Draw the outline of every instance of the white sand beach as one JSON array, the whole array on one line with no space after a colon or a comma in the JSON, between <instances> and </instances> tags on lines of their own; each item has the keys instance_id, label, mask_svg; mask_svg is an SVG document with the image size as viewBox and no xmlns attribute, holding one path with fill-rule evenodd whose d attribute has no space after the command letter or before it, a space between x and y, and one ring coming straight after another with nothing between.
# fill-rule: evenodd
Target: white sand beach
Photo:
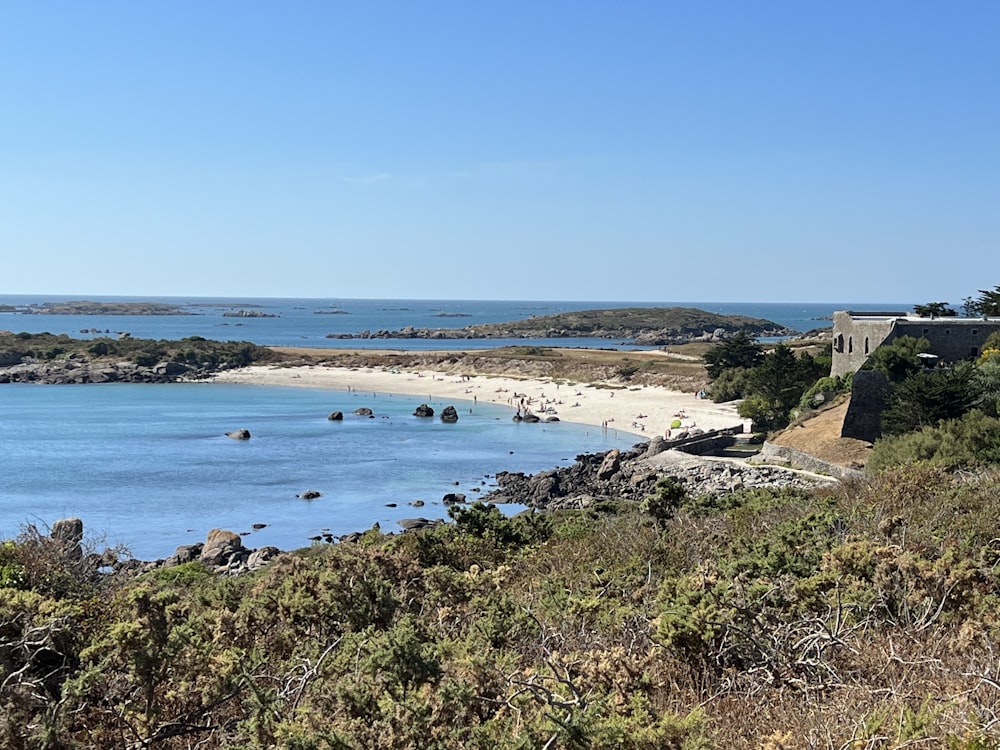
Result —
<instances>
[{"instance_id":1,"label":"white sand beach","mask_svg":"<svg viewBox=\"0 0 1000 750\"><path fill-rule=\"evenodd\" d=\"M290 367L259 365L220 373L213 378L215 382L320 388L389 394L402 394L435 400L475 401L509 406L513 418L517 410L528 410L542 418L556 417L560 420L608 428L645 437L664 436L679 419L682 426L673 428L672 434L695 428L710 430L742 425L734 403L717 404L692 394L668 390L662 387L614 384L575 384L548 380L476 375L460 375L431 370L352 368L316 365Z\"/></svg>"}]
</instances>

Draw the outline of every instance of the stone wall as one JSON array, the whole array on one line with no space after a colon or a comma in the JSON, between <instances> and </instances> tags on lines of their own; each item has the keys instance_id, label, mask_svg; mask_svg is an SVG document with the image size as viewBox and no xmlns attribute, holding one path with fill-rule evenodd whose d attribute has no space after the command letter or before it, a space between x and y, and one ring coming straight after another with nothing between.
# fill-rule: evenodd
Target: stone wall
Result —
<instances>
[{"instance_id":1,"label":"stone wall","mask_svg":"<svg viewBox=\"0 0 1000 750\"><path fill-rule=\"evenodd\" d=\"M775 464L835 477L839 479L849 479L860 478L864 475L862 471L834 464L789 447L777 445L765 441L759 454L751 462L755 464Z\"/></svg>"},{"instance_id":2,"label":"stone wall","mask_svg":"<svg viewBox=\"0 0 1000 750\"><path fill-rule=\"evenodd\" d=\"M737 442L736 438L732 435L728 434L723 434L684 441L682 445L672 446L677 450L693 455L714 455L731 446Z\"/></svg>"}]
</instances>

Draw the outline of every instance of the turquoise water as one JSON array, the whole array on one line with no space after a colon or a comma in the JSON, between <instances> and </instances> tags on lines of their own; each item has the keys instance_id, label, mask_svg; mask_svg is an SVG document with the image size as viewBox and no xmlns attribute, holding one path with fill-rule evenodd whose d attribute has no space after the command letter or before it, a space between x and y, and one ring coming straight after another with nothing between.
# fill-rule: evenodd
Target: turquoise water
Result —
<instances>
[{"instance_id":1,"label":"turquoise water","mask_svg":"<svg viewBox=\"0 0 1000 750\"><path fill-rule=\"evenodd\" d=\"M567 423L529 424L512 422L510 409L493 404L454 402L461 417L456 425L411 416L421 399L411 396L221 384L44 386L13 384L0 387L0 537L12 538L26 522L44 527L62 516L82 517L89 537L106 536L99 544L124 544L140 559L168 556L178 545L201 541L212 527L248 533L256 522L268 525L245 539L248 546L274 545L286 549L309 545L309 538L326 530L337 535L368 528L377 521L387 532L398 529L397 520L408 517L446 518L441 499L447 492L463 492L471 499L493 486L493 475L500 470L533 472L571 463L577 454L633 445L636 437ZM252 439L245 442L224 437L224 432L243 427L250 429ZM306 502L295 496L311 488L322 492L324 497ZM362 405L374 409L373 420L351 414ZM342 423L326 419L335 409L345 413ZM419 498L427 504L419 509L408 504ZM438 414L447 402L430 402Z\"/></svg>"}]
</instances>

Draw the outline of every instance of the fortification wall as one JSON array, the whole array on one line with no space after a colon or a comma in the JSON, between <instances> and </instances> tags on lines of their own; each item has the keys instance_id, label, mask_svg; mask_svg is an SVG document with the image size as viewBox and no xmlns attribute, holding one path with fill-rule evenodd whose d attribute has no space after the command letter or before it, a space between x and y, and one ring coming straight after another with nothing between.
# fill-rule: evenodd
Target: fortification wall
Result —
<instances>
[{"instance_id":1,"label":"fortification wall","mask_svg":"<svg viewBox=\"0 0 1000 750\"><path fill-rule=\"evenodd\" d=\"M992 333L1000 330L1000 318L920 318L902 313L853 313L849 311L836 311L833 316L833 359L830 376L841 376L858 371L875 349L902 336L923 337L931 343L929 352L948 362L978 357L987 338Z\"/></svg>"},{"instance_id":2,"label":"fortification wall","mask_svg":"<svg viewBox=\"0 0 1000 750\"><path fill-rule=\"evenodd\" d=\"M930 343L930 353L935 354L944 361L954 361L975 358L981 354L983 345L990 334L1000 330L1000 319L990 318L952 318L912 319L897 321L892 335L885 343L902 336L911 336L915 338L926 338Z\"/></svg>"},{"instance_id":3,"label":"fortification wall","mask_svg":"<svg viewBox=\"0 0 1000 750\"><path fill-rule=\"evenodd\" d=\"M836 311L833 316L833 338L831 376L841 376L858 371L875 349L893 336L894 329L900 319L906 315L902 312L896 313L867 314L863 317L856 317L849 311Z\"/></svg>"},{"instance_id":4,"label":"fortification wall","mask_svg":"<svg viewBox=\"0 0 1000 750\"><path fill-rule=\"evenodd\" d=\"M882 372L874 370L862 370L855 373L852 383L851 397L841 430L841 436L874 443L882 435L881 416L887 405L887 400L890 390L888 381Z\"/></svg>"}]
</instances>

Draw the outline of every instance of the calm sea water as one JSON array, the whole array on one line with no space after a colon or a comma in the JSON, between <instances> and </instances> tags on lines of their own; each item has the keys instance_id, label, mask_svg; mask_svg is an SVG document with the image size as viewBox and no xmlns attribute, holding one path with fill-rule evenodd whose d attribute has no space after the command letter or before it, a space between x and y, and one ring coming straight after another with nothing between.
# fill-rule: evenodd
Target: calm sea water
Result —
<instances>
[{"instance_id":1,"label":"calm sea water","mask_svg":"<svg viewBox=\"0 0 1000 750\"><path fill-rule=\"evenodd\" d=\"M636 437L567 423L515 424L508 409L492 404L454 402L461 416L456 425L411 417L419 398L397 395L214 384L42 386L12 384L0 386L0 538L12 538L29 522L44 528L60 517L79 516L97 546L123 544L143 560L168 556L179 545L202 540L212 527L250 533L253 523L268 524L245 539L248 547L272 545L287 549L308 545L310 537L326 531L337 535L368 528L377 521L388 532L405 516L446 517L440 498L448 492L463 492L471 499L490 488L500 470L534 472L570 463L580 453L631 447ZM678 303L511 302L378 300L158 299L190 306L195 315L169 317L0 315L0 329L85 336L83 329L126 331L137 337L172 339L193 335L274 345L473 349L503 342L373 341L326 339L326 334L405 327L458 327L586 308ZM766 318L801 331L824 326L833 309L898 309L901 305L776 304L701 304L702 309ZM251 306L279 317L240 319L222 317L224 311ZM0 295L0 304L24 305L71 298ZM224 431L248 427L254 438L242 443L223 436ZM557 340L549 344L610 346L606 340ZM355 417L350 413L362 405L375 409L376 419ZM323 492L321 499L305 502L295 496L311 488ZM334 409L346 413L343 423L325 419ZM414 500L424 500L424 508L410 507ZM431 403L438 413L447 403Z\"/></svg>"},{"instance_id":2,"label":"calm sea water","mask_svg":"<svg viewBox=\"0 0 1000 750\"><path fill-rule=\"evenodd\" d=\"M635 436L565 423L513 423L509 409L492 404L453 402L461 415L456 425L411 416L421 398L399 395L219 384L43 386L11 383L0 388L0 538L12 538L28 522L44 528L59 517L80 516L91 536L107 535L107 544L125 544L138 558L151 559L168 555L179 545L202 540L212 527L249 532L254 523L269 524L245 540L251 548L269 544L288 549L309 545L309 538L326 530L337 535L368 528L377 520L386 531L398 530L397 520L407 517L445 518L442 495L461 491L471 500L495 485L492 477L499 470L533 472L571 463L577 454L633 445ZM222 433L245 426L252 432L250 441L234 441ZM306 502L295 496L311 488L323 492L322 498ZM374 409L375 419L351 414L360 405ZM344 422L329 421L326 416L335 409L345 412ZM448 403L431 401L437 413ZM414 500L424 500L425 507L410 507Z\"/></svg>"}]
</instances>

